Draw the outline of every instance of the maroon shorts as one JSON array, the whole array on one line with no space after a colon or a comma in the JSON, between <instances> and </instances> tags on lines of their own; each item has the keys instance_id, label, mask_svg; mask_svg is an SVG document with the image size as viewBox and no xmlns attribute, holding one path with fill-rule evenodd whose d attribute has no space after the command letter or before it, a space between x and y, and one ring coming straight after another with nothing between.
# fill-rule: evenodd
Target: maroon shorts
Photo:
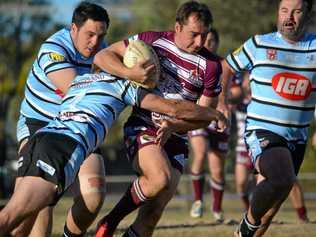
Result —
<instances>
[{"instance_id":1,"label":"maroon shorts","mask_svg":"<svg viewBox=\"0 0 316 237\"><path fill-rule=\"evenodd\" d=\"M155 141L156 136L157 128L152 126L147 126L144 121L136 118L131 117L124 126L124 139L127 150L127 155L130 162L132 162L138 151L143 147L149 145L156 144ZM173 135L169 139L164 146L164 149L167 154L172 166L177 169L182 173L184 169L185 163L188 157L188 147L186 139Z\"/></svg>"}]
</instances>

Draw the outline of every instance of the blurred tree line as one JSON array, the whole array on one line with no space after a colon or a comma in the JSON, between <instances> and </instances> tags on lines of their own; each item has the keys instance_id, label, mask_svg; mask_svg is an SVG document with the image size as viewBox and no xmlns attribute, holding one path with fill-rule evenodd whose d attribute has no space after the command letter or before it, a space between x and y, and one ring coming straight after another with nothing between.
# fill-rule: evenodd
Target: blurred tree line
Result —
<instances>
[{"instance_id":1,"label":"blurred tree line","mask_svg":"<svg viewBox=\"0 0 316 237\"><path fill-rule=\"evenodd\" d=\"M1 160L5 155L5 149L8 143L15 143L15 130L20 101L23 96L24 84L29 70L42 41L62 26L53 21L53 14L52 1L44 0L0 0L0 60L0 138ZM214 17L214 26L220 32L220 46L219 53L223 56L237 47L248 38L255 34L266 33L275 30L275 26L278 1L274 0L245 0L241 1L227 0L210 0L205 2L210 8ZM99 0L94 2L104 6L108 10L111 20L109 31L106 37L109 43L115 42L135 33L148 30L172 30L174 26L176 8L185 1L175 0L144 0L114 1ZM130 110L126 110L120 118L109 135L108 144L116 144L121 142L122 136L121 125L125 120ZM122 4L122 8L128 8L130 12L130 17L120 17L111 11L114 4ZM311 159L315 156L315 152L308 149L308 158L304 166L310 171L316 171L316 163ZM73 9L69 9L70 16Z\"/></svg>"}]
</instances>

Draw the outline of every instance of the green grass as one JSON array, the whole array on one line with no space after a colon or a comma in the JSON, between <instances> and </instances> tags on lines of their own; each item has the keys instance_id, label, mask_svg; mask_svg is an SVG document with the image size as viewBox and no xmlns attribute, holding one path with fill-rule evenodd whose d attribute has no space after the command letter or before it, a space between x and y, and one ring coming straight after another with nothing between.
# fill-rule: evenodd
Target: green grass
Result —
<instances>
[{"instance_id":1,"label":"green grass","mask_svg":"<svg viewBox=\"0 0 316 237\"><path fill-rule=\"evenodd\" d=\"M165 212L154 233L154 237L164 237L168 236L187 237L231 237L237 225L220 225L215 223L209 210L209 202L205 202L205 210L203 218L199 219L192 219L189 215L189 201L182 199L174 198L169 204ZM285 202L282 208L276 217L274 222L266 234L265 237L308 237L315 236L316 230L316 200L307 200L306 204L311 222L307 224L302 224L298 222L296 215L289 202ZM71 198L63 198L55 208L54 217L54 226L53 230L54 236L60 236L65 220L67 210L71 204ZM223 205L225 213L225 217L237 221L241 218L242 214L241 204L239 200L235 199L224 199ZM136 214L131 214L121 223L115 237L121 236L123 230L131 224ZM118 196L113 196L111 195L105 203L98 218L99 220L113 205ZM91 236L95 227L95 223L89 230L87 236ZM208 196L204 196L208 199Z\"/></svg>"}]
</instances>

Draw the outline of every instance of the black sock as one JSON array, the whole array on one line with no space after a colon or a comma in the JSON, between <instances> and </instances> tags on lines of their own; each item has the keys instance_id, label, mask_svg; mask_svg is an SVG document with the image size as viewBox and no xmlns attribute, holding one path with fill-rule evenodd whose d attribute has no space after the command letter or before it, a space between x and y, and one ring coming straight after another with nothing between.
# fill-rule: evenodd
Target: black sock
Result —
<instances>
[{"instance_id":1,"label":"black sock","mask_svg":"<svg viewBox=\"0 0 316 237\"><path fill-rule=\"evenodd\" d=\"M83 237L84 235L84 233L80 234L75 234L71 232L68 228L66 223L65 222L64 229L62 237Z\"/></svg>"},{"instance_id":2,"label":"black sock","mask_svg":"<svg viewBox=\"0 0 316 237\"><path fill-rule=\"evenodd\" d=\"M253 237L256 231L260 226L261 223L259 223L251 224L247 218L247 214L245 214L239 226L239 232L241 233L242 237Z\"/></svg>"}]
</instances>

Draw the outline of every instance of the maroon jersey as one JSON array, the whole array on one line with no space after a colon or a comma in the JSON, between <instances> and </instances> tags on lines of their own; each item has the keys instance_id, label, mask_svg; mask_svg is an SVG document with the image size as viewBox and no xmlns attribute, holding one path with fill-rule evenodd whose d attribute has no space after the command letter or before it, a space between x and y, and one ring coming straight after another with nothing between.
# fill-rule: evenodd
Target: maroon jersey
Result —
<instances>
[{"instance_id":1,"label":"maroon jersey","mask_svg":"<svg viewBox=\"0 0 316 237\"><path fill-rule=\"evenodd\" d=\"M207 49L203 48L197 54L189 54L176 47L174 40L175 32L142 32L124 41L127 46L130 40L142 40L154 48L159 58L161 67L161 77L157 87L160 92L166 98L183 99L196 102L201 95L209 97L215 97L221 92L220 77L222 70L219 57L210 53ZM144 111L138 108L134 108L133 113L134 116L139 116L146 121L151 123L150 113ZM160 117L160 115L155 114L156 119Z\"/></svg>"}]
</instances>

